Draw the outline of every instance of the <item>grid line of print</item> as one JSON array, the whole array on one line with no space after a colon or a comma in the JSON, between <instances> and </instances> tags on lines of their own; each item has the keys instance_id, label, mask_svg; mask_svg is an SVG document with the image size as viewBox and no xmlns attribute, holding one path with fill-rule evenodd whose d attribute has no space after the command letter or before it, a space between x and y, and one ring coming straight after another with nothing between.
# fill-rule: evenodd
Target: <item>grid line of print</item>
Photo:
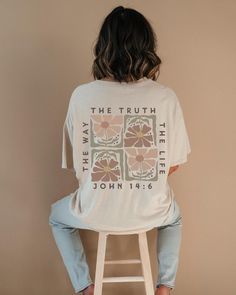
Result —
<instances>
[{"instance_id":1,"label":"grid line of print","mask_svg":"<svg viewBox=\"0 0 236 295\"><path fill-rule=\"evenodd\" d=\"M157 145L156 122L156 115L98 115L90 114L90 135L91 161L91 178L94 183L100 181L105 182L130 181L134 180L143 181L157 181L157 160L158 154Z\"/></svg>"}]
</instances>

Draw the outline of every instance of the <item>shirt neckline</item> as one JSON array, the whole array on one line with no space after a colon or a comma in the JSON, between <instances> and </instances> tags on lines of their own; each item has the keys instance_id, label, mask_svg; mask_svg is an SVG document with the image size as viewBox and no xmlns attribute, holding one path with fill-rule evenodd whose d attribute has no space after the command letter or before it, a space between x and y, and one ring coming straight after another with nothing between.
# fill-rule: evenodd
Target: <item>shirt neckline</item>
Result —
<instances>
[{"instance_id":1,"label":"shirt neckline","mask_svg":"<svg viewBox=\"0 0 236 295\"><path fill-rule=\"evenodd\" d=\"M120 82L116 81L102 80L97 79L93 81L95 83L99 85L105 86L120 87L124 86L125 87L137 87L142 86L148 83L153 81L152 79L145 77L143 77L135 81L129 82L123 82L125 81Z\"/></svg>"}]
</instances>

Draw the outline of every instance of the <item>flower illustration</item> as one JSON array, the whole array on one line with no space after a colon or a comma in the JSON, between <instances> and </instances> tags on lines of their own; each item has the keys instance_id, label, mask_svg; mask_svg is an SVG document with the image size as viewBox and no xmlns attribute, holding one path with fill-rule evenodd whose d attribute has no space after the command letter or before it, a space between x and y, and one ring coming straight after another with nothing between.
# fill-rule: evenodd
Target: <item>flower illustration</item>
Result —
<instances>
[{"instance_id":1,"label":"flower illustration","mask_svg":"<svg viewBox=\"0 0 236 295\"><path fill-rule=\"evenodd\" d=\"M111 116L113 115L91 115L91 117L93 121L93 130L95 135L100 138L104 138L108 139L120 133L122 126L123 120L123 116L119 115Z\"/></svg>"},{"instance_id":2,"label":"flower illustration","mask_svg":"<svg viewBox=\"0 0 236 295\"><path fill-rule=\"evenodd\" d=\"M149 147L150 147L153 140L153 136L150 134L147 133L151 130L151 129L152 128L145 124L143 124L143 126L138 125L134 125L134 126L128 128L128 130L125 135L124 141L125 145L125 146L144 147L142 146Z\"/></svg>"},{"instance_id":3,"label":"flower illustration","mask_svg":"<svg viewBox=\"0 0 236 295\"><path fill-rule=\"evenodd\" d=\"M92 181L100 181L98 180L105 181L116 181L118 180L118 176L120 176L120 170L116 168L118 166L118 162L112 159L106 160L108 159L103 159L101 160L97 160L93 169L92 176Z\"/></svg>"},{"instance_id":4,"label":"flower illustration","mask_svg":"<svg viewBox=\"0 0 236 295\"><path fill-rule=\"evenodd\" d=\"M141 148L137 149L133 148L127 148L126 151L128 160L127 161L129 168L133 171L137 171L141 170L142 172L147 171L155 167L157 159L158 153L157 154L157 149L149 149Z\"/></svg>"}]
</instances>

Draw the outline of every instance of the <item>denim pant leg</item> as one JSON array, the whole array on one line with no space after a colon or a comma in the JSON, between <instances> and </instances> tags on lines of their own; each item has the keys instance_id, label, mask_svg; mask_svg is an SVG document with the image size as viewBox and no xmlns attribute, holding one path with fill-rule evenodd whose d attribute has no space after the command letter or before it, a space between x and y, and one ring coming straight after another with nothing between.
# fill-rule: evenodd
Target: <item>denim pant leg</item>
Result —
<instances>
[{"instance_id":1,"label":"denim pant leg","mask_svg":"<svg viewBox=\"0 0 236 295\"><path fill-rule=\"evenodd\" d=\"M86 258L82 242L80 237L79 228L86 229L90 229L80 221L74 216L73 216L69 210L69 203L71 199L71 195L68 195L57 201L51 205L51 212L49 218L49 223L57 246L69 275L72 284L74 289L75 293L81 292L85 288L93 282L90 276L89 269Z\"/></svg>"},{"instance_id":2,"label":"denim pant leg","mask_svg":"<svg viewBox=\"0 0 236 295\"><path fill-rule=\"evenodd\" d=\"M165 285L169 288L174 289L179 260L179 255L181 243L182 233L182 217L180 213L178 207L178 213L170 224L158 227L157 228L158 232L157 239L157 252L158 268L159 272L156 287L157 289L161 285ZM175 203L176 205L176 200Z\"/></svg>"}]
</instances>

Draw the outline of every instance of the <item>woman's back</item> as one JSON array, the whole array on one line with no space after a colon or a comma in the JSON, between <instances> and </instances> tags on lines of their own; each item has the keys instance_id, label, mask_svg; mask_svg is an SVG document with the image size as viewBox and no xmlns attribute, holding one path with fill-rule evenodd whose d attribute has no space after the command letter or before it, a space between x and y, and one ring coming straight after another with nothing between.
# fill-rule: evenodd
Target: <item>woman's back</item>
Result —
<instances>
[{"instance_id":1,"label":"woman's back","mask_svg":"<svg viewBox=\"0 0 236 295\"><path fill-rule=\"evenodd\" d=\"M138 229L166 224L171 220L176 209L173 201L174 194L168 183L168 172L170 167L187 161L187 155L190 151L190 145L184 121L183 114L178 98L174 90L146 77L144 77L136 81L127 83L114 81L97 80L79 85L73 92L71 97L63 131L62 167L74 171L79 181L79 188L74 193L71 204L71 212L84 223L97 230L124 230Z\"/></svg>"}]
</instances>

